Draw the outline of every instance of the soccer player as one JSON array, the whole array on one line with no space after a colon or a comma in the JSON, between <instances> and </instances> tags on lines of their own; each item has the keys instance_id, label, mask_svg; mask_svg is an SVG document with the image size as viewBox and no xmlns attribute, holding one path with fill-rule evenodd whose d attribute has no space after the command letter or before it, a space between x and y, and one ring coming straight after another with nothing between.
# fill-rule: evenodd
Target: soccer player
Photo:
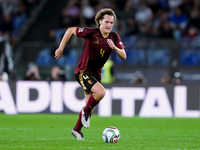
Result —
<instances>
[{"instance_id":1,"label":"soccer player","mask_svg":"<svg viewBox=\"0 0 200 150\"><path fill-rule=\"evenodd\" d=\"M95 17L95 21L97 28L92 28L84 27L86 28L76 27L72 27L68 28L63 37L58 48L55 52L55 58L57 59L61 58L65 46L68 42L72 35L76 35L77 37L85 39L85 43L83 51L78 65L75 70L75 76L77 81L81 85L85 92L85 106L81 109L78 120L75 126L72 131L72 135L78 140L84 140L81 130L82 127L89 128L90 124L90 119L92 112L94 108L102 99L105 95L105 90L101 83L101 70L104 65L108 59L112 51L115 51L118 56L125 61L126 57L125 47L123 44L118 34L114 32L111 32L114 24L116 20L116 16L114 11L110 8L106 8L98 12Z\"/></svg>"}]
</instances>

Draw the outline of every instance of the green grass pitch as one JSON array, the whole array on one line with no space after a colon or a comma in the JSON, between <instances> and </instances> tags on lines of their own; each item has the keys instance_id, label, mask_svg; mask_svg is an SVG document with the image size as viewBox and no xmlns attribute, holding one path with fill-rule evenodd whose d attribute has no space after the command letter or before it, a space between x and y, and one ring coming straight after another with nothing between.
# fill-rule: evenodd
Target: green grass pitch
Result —
<instances>
[{"instance_id":1,"label":"green grass pitch","mask_svg":"<svg viewBox=\"0 0 200 150\"><path fill-rule=\"evenodd\" d=\"M24 149L33 150L46 150L50 149L55 150L69 149L76 150L80 149L83 150L127 150L131 149L152 150L192 150L200 150L200 118L141 118L137 116L133 117L123 117L118 115L114 115L111 117L100 117L94 114L91 119L91 127L88 129L83 128L82 132L84 135L85 141L78 141L71 135L71 131L77 120L79 114L29 114L7 115L0 113L0 150L26 150ZM102 131L108 126L115 126L120 130L121 137L118 143L105 143L102 138Z\"/></svg>"}]
</instances>

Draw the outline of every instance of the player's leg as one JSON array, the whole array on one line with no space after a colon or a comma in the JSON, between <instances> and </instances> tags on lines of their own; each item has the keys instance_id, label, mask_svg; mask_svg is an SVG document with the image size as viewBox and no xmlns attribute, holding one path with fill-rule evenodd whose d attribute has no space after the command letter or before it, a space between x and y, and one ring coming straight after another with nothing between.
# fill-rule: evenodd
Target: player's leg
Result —
<instances>
[{"instance_id":1,"label":"player's leg","mask_svg":"<svg viewBox=\"0 0 200 150\"><path fill-rule=\"evenodd\" d=\"M85 91L85 105L86 105L92 93L93 92L89 92L89 93ZM90 117L91 117L94 109L93 107L90 112Z\"/></svg>"},{"instance_id":2,"label":"player's leg","mask_svg":"<svg viewBox=\"0 0 200 150\"><path fill-rule=\"evenodd\" d=\"M79 118L78 119L75 127L74 128L75 131L81 131L81 130L83 126L81 122L82 109L79 114ZM91 94L93 93L89 92L89 93L85 91L84 90L85 100L85 105L86 105L88 101Z\"/></svg>"},{"instance_id":3,"label":"player's leg","mask_svg":"<svg viewBox=\"0 0 200 150\"><path fill-rule=\"evenodd\" d=\"M83 88L85 91L85 99L86 105L84 109L85 114L86 113L90 113L90 112L99 102L105 95L105 91L104 87L100 84L100 78L98 77L96 77L88 73L81 72L77 74L76 73L76 78L79 83Z\"/></svg>"},{"instance_id":4,"label":"player's leg","mask_svg":"<svg viewBox=\"0 0 200 150\"><path fill-rule=\"evenodd\" d=\"M80 131L76 131L74 127L74 130L73 128L71 134L78 140L85 140L82 132Z\"/></svg>"},{"instance_id":5,"label":"player's leg","mask_svg":"<svg viewBox=\"0 0 200 150\"><path fill-rule=\"evenodd\" d=\"M78 140L84 140L83 135L81 131L81 130L83 126L81 122L82 110L81 110L79 114L79 116L75 126L72 130L71 134ZM83 87L84 85L81 84L82 77L81 79L80 76L81 78L80 73L77 74L75 74L75 77L79 84ZM85 99L88 99L86 96Z\"/></svg>"},{"instance_id":6,"label":"player's leg","mask_svg":"<svg viewBox=\"0 0 200 150\"><path fill-rule=\"evenodd\" d=\"M89 96L88 103L87 101L85 108L84 109L85 114L86 113L90 113L90 112L99 102L105 95L106 92L105 91L104 87L98 82L97 81L91 89L92 94L90 96L88 95L87 97Z\"/></svg>"},{"instance_id":7,"label":"player's leg","mask_svg":"<svg viewBox=\"0 0 200 150\"><path fill-rule=\"evenodd\" d=\"M105 95L105 90L103 86L98 82L97 82L92 86L91 90L92 94L90 96L86 105L84 109L82 109L82 114L81 121L82 123L85 128L89 128L90 124L90 115L94 108Z\"/></svg>"},{"instance_id":8,"label":"player's leg","mask_svg":"<svg viewBox=\"0 0 200 150\"><path fill-rule=\"evenodd\" d=\"M81 131L81 130L83 126L81 122L82 113L82 109L79 114L79 117L75 126L72 131L72 135L78 139L76 140L84 140L83 135Z\"/></svg>"},{"instance_id":9,"label":"player's leg","mask_svg":"<svg viewBox=\"0 0 200 150\"><path fill-rule=\"evenodd\" d=\"M92 92L89 92L89 93L85 91L84 90L85 101L85 105L86 105L88 101L90 96L91 96Z\"/></svg>"},{"instance_id":10,"label":"player's leg","mask_svg":"<svg viewBox=\"0 0 200 150\"><path fill-rule=\"evenodd\" d=\"M93 98L93 93L95 97L98 100L97 103L98 105L98 101L101 100L105 93L102 92L98 92L99 89L99 91L103 91L105 92L105 90L101 84L97 81L100 81L100 79L97 79L91 75L86 73L78 73L77 75L76 73L76 78L79 84L82 86L85 91L85 101L86 105L85 105L86 107L90 98L91 100L91 95ZM90 117L95 106L94 107L90 109L89 113L85 114L85 111L84 113L83 109L80 111L78 120L75 127L74 128L75 131L80 132L82 132L81 131L83 124L81 119L84 118L83 122L86 121L87 121L87 124L88 125L84 125L87 129L89 126L88 118ZM91 103L92 102L88 103L91 104Z\"/></svg>"},{"instance_id":11,"label":"player's leg","mask_svg":"<svg viewBox=\"0 0 200 150\"><path fill-rule=\"evenodd\" d=\"M85 91L85 106L83 107L85 107L88 101L90 96L91 96L92 93L90 91L89 93ZM94 107L90 112L90 116L91 118L92 113L94 109Z\"/></svg>"}]
</instances>

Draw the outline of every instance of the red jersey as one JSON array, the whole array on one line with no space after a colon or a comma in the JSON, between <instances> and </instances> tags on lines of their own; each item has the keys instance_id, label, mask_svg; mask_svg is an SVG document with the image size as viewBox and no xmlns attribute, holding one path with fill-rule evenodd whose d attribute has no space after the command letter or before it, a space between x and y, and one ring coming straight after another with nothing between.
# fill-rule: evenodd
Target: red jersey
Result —
<instances>
[{"instance_id":1,"label":"red jersey","mask_svg":"<svg viewBox=\"0 0 200 150\"><path fill-rule=\"evenodd\" d=\"M76 74L81 71L90 73L95 76L100 77L101 77L101 70L104 65L108 59L112 51L107 42L107 39L111 39L118 48L123 49L125 48L118 34L114 32L111 32L107 38L104 38L101 33L99 29L100 28L83 28L77 27L76 32L77 37L86 39L85 40L85 44L84 47L80 60L76 69L75 70L75 74Z\"/></svg>"}]
</instances>

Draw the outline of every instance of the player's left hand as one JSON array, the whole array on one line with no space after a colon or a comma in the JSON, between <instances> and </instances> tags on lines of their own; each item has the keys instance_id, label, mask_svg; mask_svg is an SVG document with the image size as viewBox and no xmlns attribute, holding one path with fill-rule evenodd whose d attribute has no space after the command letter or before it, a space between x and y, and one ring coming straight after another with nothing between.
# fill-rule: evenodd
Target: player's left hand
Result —
<instances>
[{"instance_id":1,"label":"player's left hand","mask_svg":"<svg viewBox=\"0 0 200 150\"><path fill-rule=\"evenodd\" d=\"M115 48L115 44L114 43L111 39L107 39L107 41L108 45L112 48L110 49L114 49Z\"/></svg>"}]
</instances>

